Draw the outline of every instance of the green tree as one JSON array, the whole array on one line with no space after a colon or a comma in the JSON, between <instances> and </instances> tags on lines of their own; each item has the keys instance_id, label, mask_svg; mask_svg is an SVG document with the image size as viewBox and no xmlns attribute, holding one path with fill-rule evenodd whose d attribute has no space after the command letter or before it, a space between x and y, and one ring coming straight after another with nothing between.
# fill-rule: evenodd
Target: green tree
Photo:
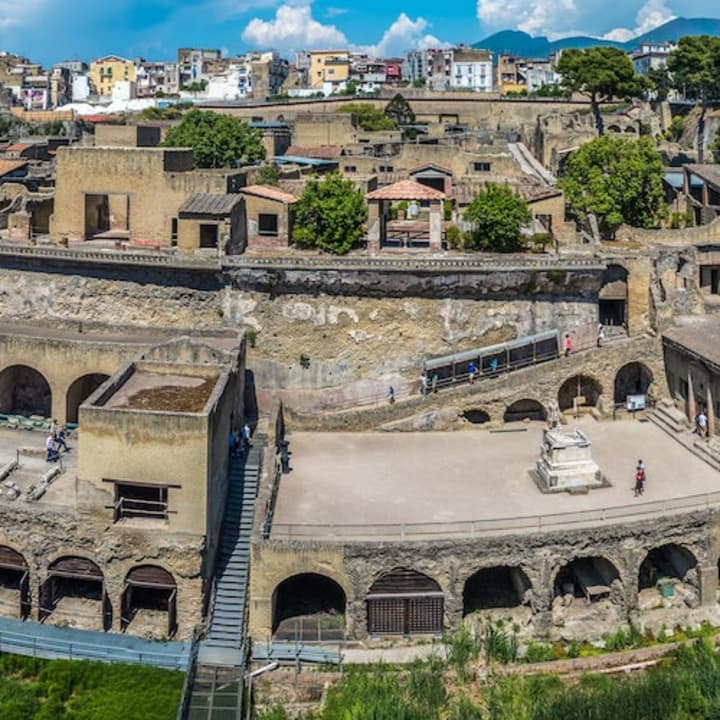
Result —
<instances>
[{"instance_id":1,"label":"green tree","mask_svg":"<svg viewBox=\"0 0 720 720\"><path fill-rule=\"evenodd\" d=\"M248 163L263 159L265 154L260 131L249 127L248 123L228 115L223 115L208 111L193 110L185 114L178 125L170 129L163 143L164 147L188 147L193 149L196 166L203 168L237 167L240 162Z\"/></svg>"},{"instance_id":2,"label":"green tree","mask_svg":"<svg viewBox=\"0 0 720 720\"><path fill-rule=\"evenodd\" d=\"M279 186L280 172L279 168L276 164L273 163L264 165L259 169L255 179L256 184L260 185Z\"/></svg>"},{"instance_id":3,"label":"green tree","mask_svg":"<svg viewBox=\"0 0 720 720\"><path fill-rule=\"evenodd\" d=\"M672 79L672 84L684 97L694 99L700 111L697 128L698 162L704 163L705 123L707 110L712 100L720 97L720 37L702 36L688 36L680 38L677 49L669 55L667 66Z\"/></svg>"},{"instance_id":4,"label":"green tree","mask_svg":"<svg viewBox=\"0 0 720 720\"><path fill-rule=\"evenodd\" d=\"M507 185L489 183L484 190L478 193L465 211L464 219L473 225L463 244L465 249L481 250L493 252L513 252L521 250L523 246L519 230L533 219L525 201Z\"/></svg>"},{"instance_id":5,"label":"green tree","mask_svg":"<svg viewBox=\"0 0 720 720\"><path fill-rule=\"evenodd\" d=\"M374 131L393 130L397 129L397 123L391 118L386 116L377 108L371 103L348 103L339 108L340 112L352 113L356 118L359 125L365 131Z\"/></svg>"},{"instance_id":6,"label":"green tree","mask_svg":"<svg viewBox=\"0 0 720 720\"><path fill-rule=\"evenodd\" d=\"M604 238L612 238L617 228L623 223L638 227L651 228L664 215L665 207L662 179L662 161L650 138L645 137L635 140L613 135L595 139L583 145L568 158L564 175L559 184L565 193L570 212L581 222L586 222L591 213L596 216L601 233Z\"/></svg>"},{"instance_id":7,"label":"green tree","mask_svg":"<svg viewBox=\"0 0 720 720\"><path fill-rule=\"evenodd\" d=\"M323 179L313 178L309 180L301 197L295 206L293 233L293 240L298 247L315 248L334 254L345 254L360 244L365 234L364 223L367 216L367 210L363 196L356 188L354 184L336 172L323 177Z\"/></svg>"},{"instance_id":8,"label":"green tree","mask_svg":"<svg viewBox=\"0 0 720 720\"><path fill-rule=\"evenodd\" d=\"M672 87L672 79L666 66L659 68L653 68L649 70L647 77L655 98L660 101L665 101Z\"/></svg>"},{"instance_id":9,"label":"green tree","mask_svg":"<svg viewBox=\"0 0 720 720\"><path fill-rule=\"evenodd\" d=\"M567 91L579 93L589 98L598 134L602 136L604 132L604 125L600 107L601 103L610 99L639 95L647 86L647 80L635 73L633 64L628 55L620 49L610 46L600 46L583 49L570 49L564 50L556 67L557 72L562 76L561 84Z\"/></svg>"},{"instance_id":10,"label":"green tree","mask_svg":"<svg viewBox=\"0 0 720 720\"><path fill-rule=\"evenodd\" d=\"M398 93L390 100L384 110L384 115L394 121L398 126L409 125L415 122L416 116L409 103L402 94Z\"/></svg>"}]
</instances>

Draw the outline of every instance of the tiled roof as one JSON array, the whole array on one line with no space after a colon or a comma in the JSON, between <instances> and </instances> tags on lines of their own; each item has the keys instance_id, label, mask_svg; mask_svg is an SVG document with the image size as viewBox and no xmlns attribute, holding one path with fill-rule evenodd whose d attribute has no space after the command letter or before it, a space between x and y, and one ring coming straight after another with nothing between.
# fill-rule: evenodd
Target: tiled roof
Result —
<instances>
[{"instance_id":1,"label":"tiled roof","mask_svg":"<svg viewBox=\"0 0 720 720\"><path fill-rule=\"evenodd\" d=\"M28 165L28 162L23 160L0 160L0 177L4 177L4 176L13 172L23 167Z\"/></svg>"},{"instance_id":2,"label":"tiled roof","mask_svg":"<svg viewBox=\"0 0 720 720\"><path fill-rule=\"evenodd\" d=\"M412 180L402 180L402 181L386 186L367 194L366 198L369 200L416 200L420 201L435 200L443 200L447 196L442 192L434 189Z\"/></svg>"},{"instance_id":3,"label":"tiled roof","mask_svg":"<svg viewBox=\"0 0 720 720\"><path fill-rule=\"evenodd\" d=\"M34 146L30 144L20 143L16 143L8 146L5 150L5 152L21 152L30 148Z\"/></svg>"},{"instance_id":4,"label":"tiled roof","mask_svg":"<svg viewBox=\"0 0 720 720\"><path fill-rule=\"evenodd\" d=\"M296 146L294 145L287 148L286 155L300 157L333 160L340 157L343 148L339 145L303 146Z\"/></svg>"},{"instance_id":5,"label":"tiled roof","mask_svg":"<svg viewBox=\"0 0 720 720\"><path fill-rule=\"evenodd\" d=\"M427 170L435 170L448 175L452 176L454 172L450 169L435 163L429 162L431 163L425 163L409 170L408 174L411 175Z\"/></svg>"},{"instance_id":6,"label":"tiled roof","mask_svg":"<svg viewBox=\"0 0 720 720\"><path fill-rule=\"evenodd\" d=\"M256 185L241 187L241 193L264 198L288 204L295 203L298 199L293 195L292 195L272 186Z\"/></svg>"},{"instance_id":7,"label":"tiled roof","mask_svg":"<svg viewBox=\"0 0 720 720\"><path fill-rule=\"evenodd\" d=\"M212 194L202 193L190 196L180 208L179 213L211 215L227 215L231 213L233 209L241 200L240 196L236 194Z\"/></svg>"}]
</instances>

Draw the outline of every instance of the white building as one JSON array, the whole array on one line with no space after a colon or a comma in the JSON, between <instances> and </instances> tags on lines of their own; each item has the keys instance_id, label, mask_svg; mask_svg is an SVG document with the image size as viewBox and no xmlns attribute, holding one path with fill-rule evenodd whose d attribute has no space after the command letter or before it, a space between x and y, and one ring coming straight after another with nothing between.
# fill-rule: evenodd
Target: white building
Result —
<instances>
[{"instance_id":1,"label":"white building","mask_svg":"<svg viewBox=\"0 0 720 720\"><path fill-rule=\"evenodd\" d=\"M461 47L451 51L451 63L449 89L467 89L476 92L489 93L493 91L494 76L492 52Z\"/></svg>"}]
</instances>

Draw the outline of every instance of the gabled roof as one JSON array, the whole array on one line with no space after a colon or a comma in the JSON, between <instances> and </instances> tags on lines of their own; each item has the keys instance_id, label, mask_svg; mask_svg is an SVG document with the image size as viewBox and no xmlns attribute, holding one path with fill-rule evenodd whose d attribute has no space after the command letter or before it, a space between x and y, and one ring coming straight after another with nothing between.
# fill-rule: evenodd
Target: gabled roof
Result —
<instances>
[{"instance_id":1,"label":"gabled roof","mask_svg":"<svg viewBox=\"0 0 720 720\"><path fill-rule=\"evenodd\" d=\"M259 197L287 204L291 204L297 202L298 198L293 195L283 191L278 188L272 186L256 185L244 187L240 189L241 193Z\"/></svg>"},{"instance_id":2,"label":"gabled roof","mask_svg":"<svg viewBox=\"0 0 720 720\"><path fill-rule=\"evenodd\" d=\"M241 200L240 196L236 194L215 194L201 193L190 196L180 208L178 212L182 214L195 214L221 216L227 215L231 213L233 209Z\"/></svg>"},{"instance_id":3,"label":"gabled roof","mask_svg":"<svg viewBox=\"0 0 720 720\"><path fill-rule=\"evenodd\" d=\"M442 200L446 198L445 193L439 191L412 180L404 180L376 190L366 195L366 199L371 200L389 200L393 201L410 200L426 201L427 200Z\"/></svg>"},{"instance_id":4,"label":"gabled roof","mask_svg":"<svg viewBox=\"0 0 720 720\"><path fill-rule=\"evenodd\" d=\"M431 163L425 163L409 170L409 175L413 175L427 170L434 170L441 173L450 176L454 175L451 169L444 167L435 163L429 162Z\"/></svg>"},{"instance_id":5,"label":"gabled roof","mask_svg":"<svg viewBox=\"0 0 720 720\"><path fill-rule=\"evenodd\" d=\"M0 160L0 177L3 177L19 169L28 165L28 162L24 160Z\"/></svg>"}]
</instances>

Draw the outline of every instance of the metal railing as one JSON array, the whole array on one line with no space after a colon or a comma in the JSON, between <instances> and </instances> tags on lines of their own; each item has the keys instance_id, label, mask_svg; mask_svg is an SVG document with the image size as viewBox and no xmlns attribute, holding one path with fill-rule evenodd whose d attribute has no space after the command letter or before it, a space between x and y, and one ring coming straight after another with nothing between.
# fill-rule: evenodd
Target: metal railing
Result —
<instances>
[{"instance_id":1,"label":"metal railing","mask_svg":"<svg viewBox=\"0 0 720 720\"><path fill-rule=\"evenodd\" d=\"M0 652L4 652L49 659L55 658L96 660L110 662L119 662L150 665L165 668L186 671L188 657L185 649L174 652L159 652L147 649L134 649L118 645L59 639L33 634L27 629L28 623L25 623L24 632L17 632L0 629Z\"/></svg>"},{"instance_id":2,"label":"metal railing","mask_svg":"<svg viewBox=\"0 0 720 720\"><path fill-rule=\"evenodd\" d=\"M114 503L115 521L138 517L167 520L168 516L168 503L165 501L154 501L122 497Z\"/></svg>"},{"instance_id":3,"label":"metal railing","mask_svg":"<svg viewBox=\"0 0 720 720\"><path fill-rule=\"evenodd\" d=\"M570 526L604 524L622 521L636 521L653 517L661 517L676 512L701 511L720 507L720 491L685 497L646 502L629 506L625 505L570 512L461 521L417 523L320 524L290 523L274 523L270 540L297 540L318 539L341 542L348 540L378 540L407 541L429 539L471 538L516 532L537 532L566 529Z\"/></svg>"},{"instance_id":4,"label":"metal railing","mask_svg":"<svg viewBox=\"0 0 720 720\"><path fill-rule=\"evenodd\" d=\"M264 513L264 518L261 531L263 539L268 539L270 536L282 474L282 467L279 459L276 455L274 459L273 479L270 494L266 502Z\"/></svg>"},{"instance_id":5,"label":"metal railing","mask_svg":"<svg viewBox=\"0 0 720 720\"><path fill-rule=\"evenodd\" d=\"M188 665L183 684L181 699L176 716L176 720L187 720L189 713L192 695L197 669L197 662L199 650L199 633L197 629L194 633L188 661Z\"/></svg>"}]
</instances>

